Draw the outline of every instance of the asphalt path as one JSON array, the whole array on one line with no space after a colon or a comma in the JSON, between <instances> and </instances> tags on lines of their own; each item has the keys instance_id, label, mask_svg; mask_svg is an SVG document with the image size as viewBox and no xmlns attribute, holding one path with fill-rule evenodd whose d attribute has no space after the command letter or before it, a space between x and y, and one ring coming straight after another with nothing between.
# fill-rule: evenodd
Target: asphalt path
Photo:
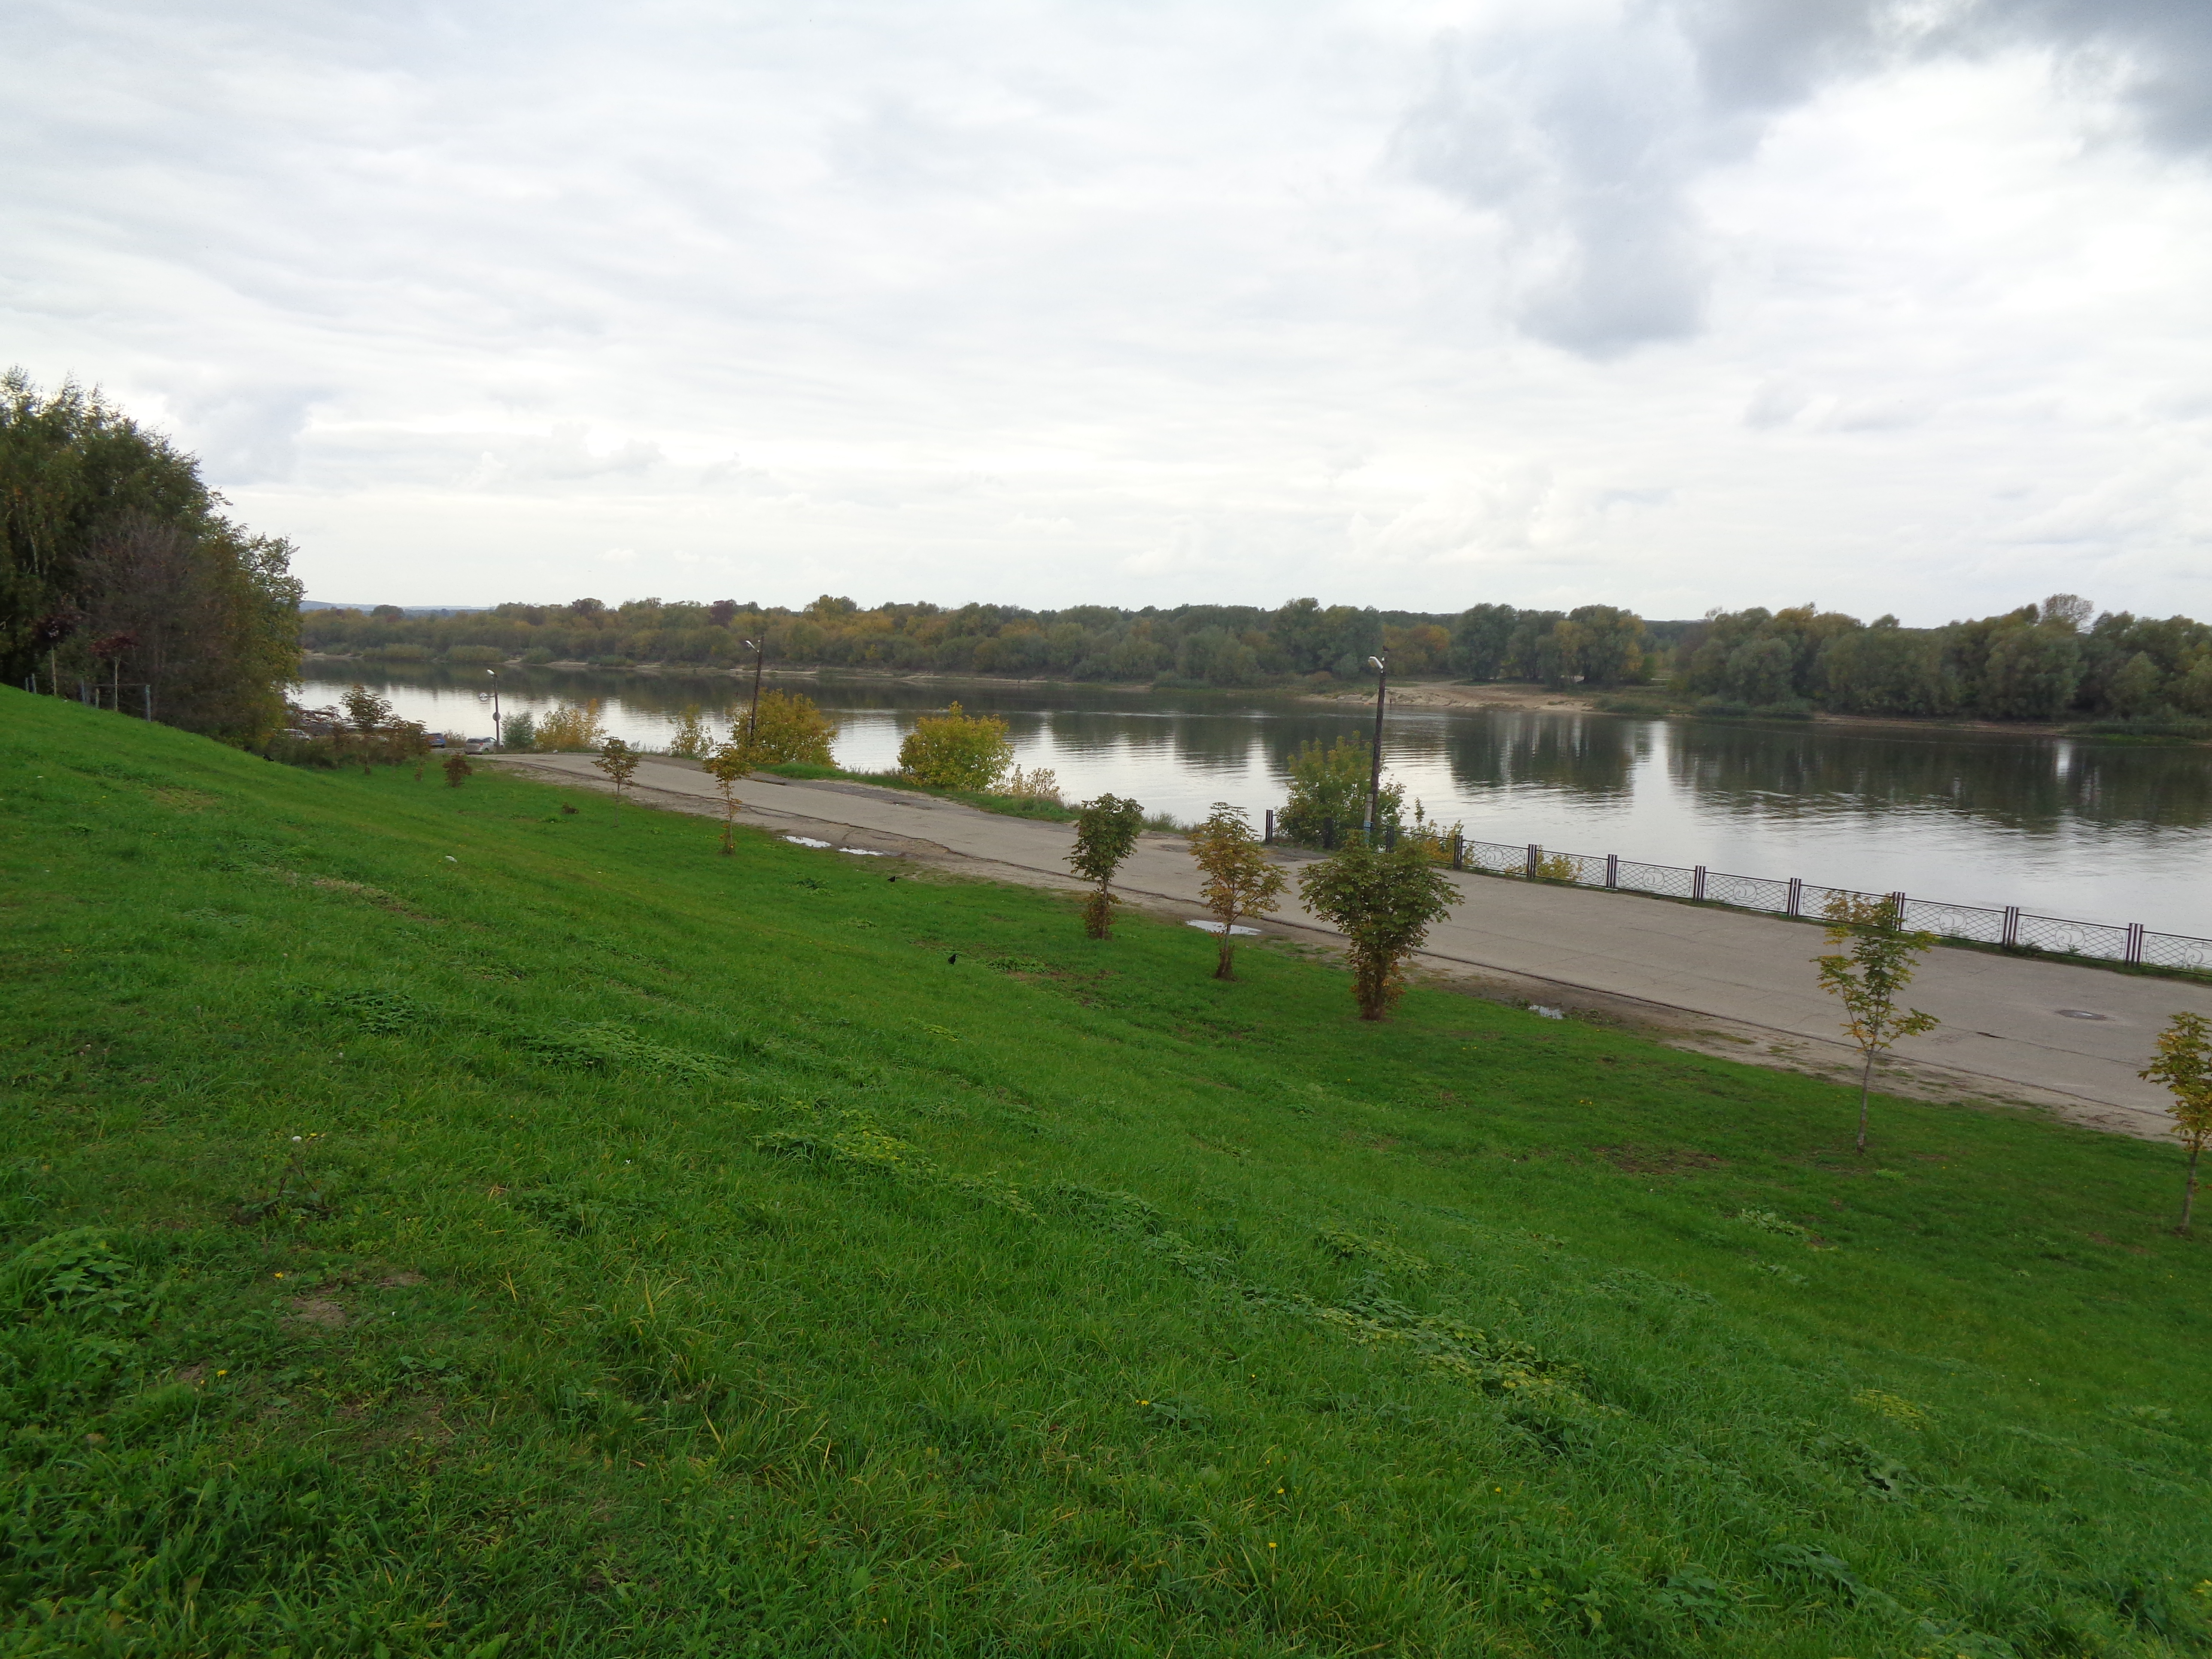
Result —
<instances>
[{"instance_id":1,"label":"asphalt path","mask_svg":"<svg viewBox=\"0 0 2212 1659\"><path fill-rule=\"evenodd\" d=\"M1826 946L1820 929L1807 923L1632 896L1451 872L1463 900L1431 933L1422 955L1432 963L1504 976L1512 981L1716 1021L1773 1040L1768 1055L1839 1074L1851 1056L1837 1043L1838 1005L1819 989L1810 959ZM1942 1022L1933 1033L1899 1044L1899 1057L1931 1077L1975 1079L2002 1097L2060 1107L2079 1121L2138 1134L2160 1133L2167 1097L2136 1076L2171 1014L2185 1010L2212 1017L2212 990L2185 982L1942 947L1922 964L1908 1000ZM957 803L860 784L752 777L735 786L744 822L841 846L925 857L1024 884L1075 886L1067 869L1073 826L981 811ZM1122 871L1121 890L1198 917L1199 873L1180 836L1146 833ZM641 800L681 811L720 811L715 782L689 763L648 757L636 773ZM499 762L587 787L605 787L586 755L497 756ZM1297 903L1294 888L1269 926L1336 939L1336 932ZM1305 856L1282 849L1286 865Z\"/></svg>"}]
</instances>

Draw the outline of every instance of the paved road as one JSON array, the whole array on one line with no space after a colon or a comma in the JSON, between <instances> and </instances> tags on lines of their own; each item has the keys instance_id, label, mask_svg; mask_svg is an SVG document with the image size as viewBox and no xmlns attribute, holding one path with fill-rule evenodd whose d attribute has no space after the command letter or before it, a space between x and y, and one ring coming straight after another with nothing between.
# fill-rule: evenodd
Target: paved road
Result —
<instances>
[{"instance_id":1,"label":"paved road","mask_svg":"<svg viewBox=\"0 0 2212 1659\"><path fill-rule=\"evenodd\" d=\"M1466 900L1431 933L1425 954L1441 962L1738 1024L1783 1039L1778 1053L1834 1070L1838 1008L1818 988L1808 960L1823 946L1820 932L1807 924L1627 896L1455 873ZM2136 1076L2167 1018L2185 1008L2212 1017L2212 990L2183 982L1941 948L1922 967L1911 1000L1942 1020L1937 1031L1899 1046L1904 1058L1999 1085L1998 1093L2097 1109L2069 1115L2137 1133L2159 1132L2166 1097ZM747 821L837 843L956 858L985 875L1066 885L1072 827L983 812L957 804L856 784L788 782L755 777L737 787ZM1146 835L1123 872L1127 891L1195 908L1198 873L1178 836ZM647 800L684 810L720 809L713 780L684 763L648 758L636 775ZM501 757L504 763L599 786L587 756ZM1335 937L1291 897L1275 921Z\"/></svg>"}]
</instances>

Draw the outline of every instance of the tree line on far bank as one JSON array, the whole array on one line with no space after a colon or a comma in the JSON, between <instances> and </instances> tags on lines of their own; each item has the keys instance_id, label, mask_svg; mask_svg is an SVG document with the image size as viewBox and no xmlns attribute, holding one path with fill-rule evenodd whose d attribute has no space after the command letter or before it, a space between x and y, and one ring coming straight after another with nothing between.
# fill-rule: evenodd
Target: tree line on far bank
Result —
<instances>
[{"instance_id":1,"label":"tree line on far bank","mask_svg":"<svg viewBox=\"0 0 2212 1659\"><path fill-rule=\"evenodd\" d=\"M1565 611L1480 603L1458 613L1416 613L1293 600L1275 608L1205 605L1132 611L1097 605L1039 611L990 605L890 604L871 609L826 594L799 611L750 603L577 600L565 605L504 605L483 611L411 616L394 607L307 613L302 638L310 648L399 663L572 663L613 669L641 662L729 668L750 660L752 640L779 665L1231 687L1289 683L1364 684L1369 656L1385 656L1394 677L1523 681L1599 689L1654 686L1716 713L1968 715L2000 720L2085 718L2144 725L2212 719L2212 628L2185 617L2147 619L2063 594L1997 615L1922 629L1803 606L1713 612L1692 622L1650 622L1619 607L1592 604Z\"/></svg>"},{"instance_id":2,"label":"tree line on far bank","mask_svg":"<svg viewBox=\"0 0 2212 1659\"><path fill-rule=\"evenodd\" d=\"M73 382L47 396L15 369L0 375L0 673L7 684L78 696L234 744L258 744L277 732L285 720L284 689L298 671L300 583L289 574L289 544L249 532L224 515L222 499L201 481L194 459Z\"/></svg>"}]
</instances>

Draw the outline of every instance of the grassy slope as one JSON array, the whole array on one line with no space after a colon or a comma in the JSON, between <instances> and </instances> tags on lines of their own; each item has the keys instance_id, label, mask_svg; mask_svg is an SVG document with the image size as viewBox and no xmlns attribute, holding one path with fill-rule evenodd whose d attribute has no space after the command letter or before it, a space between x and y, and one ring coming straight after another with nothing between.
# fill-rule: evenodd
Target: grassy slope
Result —
<instances>
[{"instance_id":1,"label":"grassy slope","mask_svg":"<svg viewBox=\"0 0 2212 1659\"><path fill-rule=\"evenodd\" d=\"M0 1653L627 1654L826 1652L2037 1654L2199 1652L2212 1560L2204 1248L2170 1236L2176 1153L2022 1119L1881 1102L1875 1170L1851 1162L1843 1091L1424 989L1385 1027L1354 1022L1341 975L1277 949L1246 951L1241 983L1213 983L1206 936L1137 920L1092 945L1065 901L748 838L719 860L714 826L518 781L300 773L78 707L0 691L0 854L9 969L0 1382L9 1499L0 1520ZM1823 1235L1831 1249L1735 1218L1747 1210ZM306 1188L277 1182L299 1134Z\"/></svg>"}]
</instances>

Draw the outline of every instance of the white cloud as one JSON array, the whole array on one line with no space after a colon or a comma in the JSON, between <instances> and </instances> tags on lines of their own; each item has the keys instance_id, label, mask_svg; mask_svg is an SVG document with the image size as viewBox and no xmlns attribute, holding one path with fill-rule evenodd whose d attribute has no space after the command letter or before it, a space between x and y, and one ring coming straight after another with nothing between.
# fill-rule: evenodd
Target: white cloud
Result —
<instances>
[{"instance_id":1,"label":"white cloud","mask_svg":"<svg viewBox=\"0 0 2212 1659\"><path fill-rule=\"evenodd\" d=\"M1662 616L1802 598L1932 621L2075 586L2138 611L2211 610L2211 370L2200 298L2212 283L2212 8L2148 1L1491 0L1390 12L1333 3L1139 11L1066 6L519 8L477 0L437 10L85 2L14 9L0 24L13 94L0 108L8 355L48 383L75 372L177 432L252 524L294 537L312 592L419 603L567 598L619 575L642 592L803 601L818 592L1040 604L1325 598L1410 606L1609 599Z\"/></svg>"}]
</instances>

